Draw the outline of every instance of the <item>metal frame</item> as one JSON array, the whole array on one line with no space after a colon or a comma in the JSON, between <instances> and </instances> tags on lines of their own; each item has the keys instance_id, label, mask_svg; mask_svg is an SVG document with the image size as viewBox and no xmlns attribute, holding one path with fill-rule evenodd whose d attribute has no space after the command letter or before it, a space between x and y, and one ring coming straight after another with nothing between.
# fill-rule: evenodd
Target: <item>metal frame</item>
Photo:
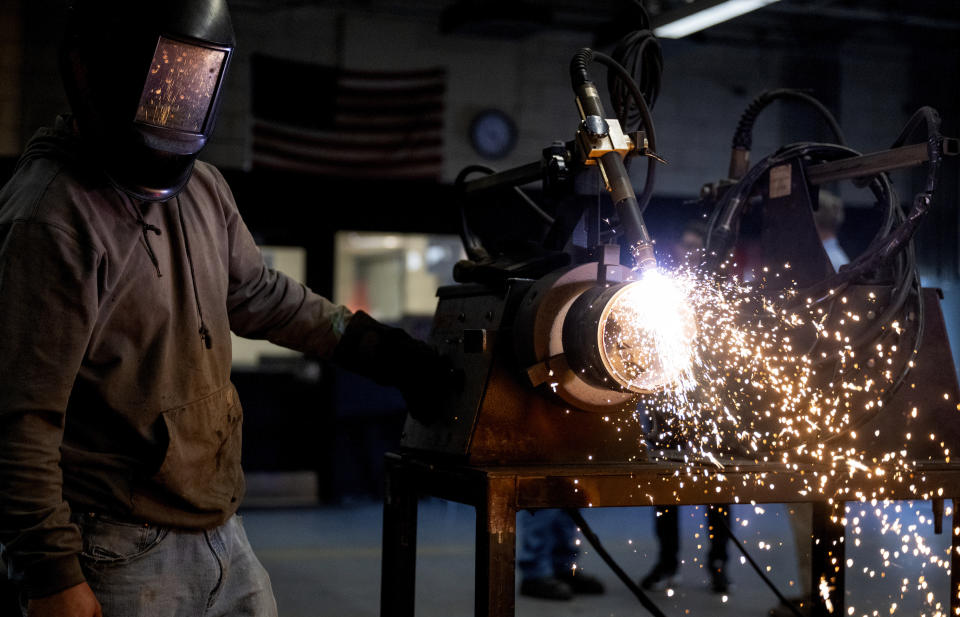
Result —
<instances>
[{"instance_id":1,"label":"metal frame","mask_svg":"<svg viewBox=\"0 0 960 617\"><path fill-rule=\"evenodd\" d=\"M514 616L515 586L516 514L520 509L684 505L733 502L735 494L740 502L775 503L808 501L796 489L803 476L817 470L829 473L829 467L802 466L792 470L778 464L756 464L749 460L723 470L724 480L716 480L712 474L680 487L672 479L679 464L666 463L621 465L488 467L447 464L407 454L388 453L385 461L387 479L384 514L381 592L381 617L412 617L415 612L417 501L420 496L432 496L475 506L476 514L475 616L506 617ZM844 529L830 521L826 496L834 493L828 484L821 500L814 500L814 518L811 539L814 582L824 575L835 591L831 594L833 613L829 613L813 589L813 616L844 615ZM925 478L926 484L944 488L944 496L952 499L955 514L960 501L960 464L937 463L916 466L915 476ZM950 615L960 613L960 555L956 549L960 526L952 525ZM889 499L917 499L902 483L884 484ZM857 490L869 491L882 483L864 477L848 483L852 495ZM934 499L934 515L941 530L943 500Z\"/></svg>"}]
</instances>

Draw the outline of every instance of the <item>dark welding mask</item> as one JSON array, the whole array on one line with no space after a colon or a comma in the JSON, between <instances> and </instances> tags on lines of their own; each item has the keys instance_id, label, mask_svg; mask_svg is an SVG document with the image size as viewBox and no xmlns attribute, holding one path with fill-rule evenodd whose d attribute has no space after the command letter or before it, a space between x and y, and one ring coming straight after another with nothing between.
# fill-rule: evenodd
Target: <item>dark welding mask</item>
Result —
<instances>
[{"instance_id":1,"label":"dark welding mask","mask_svg":"<svg viewBox=\"0 0 960 617\"><path fill-rule=\"evenodd\" d=\"M236 43L226 0L166 0L162 3L125 0L74 0L69 14L67 30L61 55L61 72L81 136L112 183L136 199L162 202L175 196L189 180L195 159L212 134L225 75Z\"/></svg>"}]
</instances>

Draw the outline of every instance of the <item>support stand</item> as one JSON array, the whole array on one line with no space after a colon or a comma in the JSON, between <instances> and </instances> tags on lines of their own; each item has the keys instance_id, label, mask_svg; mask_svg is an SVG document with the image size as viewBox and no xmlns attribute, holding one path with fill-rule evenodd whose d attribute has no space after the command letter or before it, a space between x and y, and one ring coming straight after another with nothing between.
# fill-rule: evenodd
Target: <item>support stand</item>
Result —
<instances>
[{"instance_id":1,"label":"support stand","mask_svg":"<svg viewBox=\"0 0 960 617\"><path fill-rule=\"evenodd\" d=\"M725 470L722 482L702 475L698 482L684 482L682 488L674 481L675 463L573 466L472 466L441 463L407 454L386 454L387 493L385 497L381 594L381 617L414 617L416 553L417 497L430 495L476 507L475 616L513 617L515 606L516 511L523 509L679 505L714 503L748 502L767 503L801 502L797 489L802 474L822 470L809 467L789 470L780 465L745 462ZM843 526L830 520L830 507L822 500L814 502L814 528L812 536L813 574L813 615L843 615L845 591ZM931 486L943 487L945 495L960 495L960 465L935 464L917 469ZM960 614L960 556L955 549L960 526L953 525L951 552L950 615ZM889 499L917 499L902 486L891 482L885 493ZM822 575L831 589L829 611L818 587ZM876 485L875 481L856 487L867 492ZM953 498L954 514L959 503Z\"/></svg>"}]
</instances>

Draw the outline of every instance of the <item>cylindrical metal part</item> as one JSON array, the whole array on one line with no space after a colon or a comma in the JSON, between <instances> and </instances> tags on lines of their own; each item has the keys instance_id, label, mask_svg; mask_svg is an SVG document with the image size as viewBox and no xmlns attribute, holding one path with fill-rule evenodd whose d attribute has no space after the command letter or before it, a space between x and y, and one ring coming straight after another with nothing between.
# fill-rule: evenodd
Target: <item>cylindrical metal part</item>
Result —
<instances>
[{"instance_id":1,"label":"cylindrical metal part","mask_svg":"<svg viewBox=\"0 0 960 617\"><path fill-rule=\"evenodd\" d=\"M601 118L605 117L602 101L595 85L589 81L585 81L578 89L576 99L581 116L581 120L585 119L589 116L597 116Z\"/></svg>"},{"instance_id":2,"label":"cylindrical metal part","mask_svg":"<svg viewBox=\"0 0 960 617\"><path fill-rule=\"evenodd\" d=\"M617 151L612 151L602 155L600 163L607 181L612 200L615 204L619 204L631 198L635 199L635 192L621 155ZM638 210L636 216L640 216Z\"/></svg>"},{"instance_id":3,"label":"cylindrical metal part","mask_svg":"<svg viewBox=\"0 0 960 617\"><path fill-rule=\"evenodd\" d=\"M645 272L656 269L657 265L654 249L652 243L638 244L634 249L636 264L636 269L641 275Z\"/></svg>"},{"instance_id":4,"label":"cylindrical metal part","mask_svg":"<svg viewBox=\"0 0 960 617\"><path fill-rule=\"evenodd\" d=\"M611 152L602 156L600 162L604 176L607 181L615 207L626 237L630 245L648 245L652 243L647 229L643 221L635 194L623 161L618 152Z\"/></svg>"},{"instance_id":5,"label":"cylindrical metal part","mask_svg":"<svg viewBox=\"0 0 960 617\"><path fill-rule=\"evenodd\" d=\"M696 331L692 311L663 279L658 279L654 273L653 278L586 290L572 304L564 319L562 334L563 350L570 368L582 379L592 385L625 392L645 393L657 390L681 377L689 367L690 351Z\"/></svg>"},{"instance_id":6,"label":"cylindrical metal part","mask_svg":"<svg viewBox=\"0 0 960 617\"><path fill-rule=\"evenodd\" d=\"M582 293L572 305L564 321L562 333L563 349L570 367L580 378L594 386L623 391L622 385L615 382L605 367L606 363L602 356L602 335L604 312L610 300L625 284L620 284L609 287L594 287Z\"/></svg>"},{"instance_id":7,"label":"cylindrical metal part","mask_svg":"<svg viewBox=\"0 0 960 617\"><path fill-rule=\"evenodd\" d=\"M518 308L513 328L516 357L520 366L531 379L531 385L544 385L549 395L557 396L573 408L594 412L608 412L630 408L637 394L611 385L598 386L569 365L563 340L563 332L570 308L585 293L607 289L598 279L598 267L618 271L608 279L626 280L631 270L621 265L589 262L558 271L539 280L529 288Z\"/></svg>"}]
</instances>

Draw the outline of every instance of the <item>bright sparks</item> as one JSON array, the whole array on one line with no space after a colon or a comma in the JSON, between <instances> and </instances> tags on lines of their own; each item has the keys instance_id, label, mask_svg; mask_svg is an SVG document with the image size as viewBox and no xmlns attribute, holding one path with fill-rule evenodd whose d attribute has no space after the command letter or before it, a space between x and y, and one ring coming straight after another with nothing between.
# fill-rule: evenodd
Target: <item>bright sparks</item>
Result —
<instances>
[{"instance_id":1,"label":"bright sparks","mask_svg":"<svg viewBox=\"0 0 960 617\"><path fill-rule=\"evenodd\" d=\"M864 576L883 578L905 556L926 559L932 567L950 570L949 558L932 553L918 530L901 528L900 518L891 518L884 486L898 485L924 500L940 496L943 488L926 485L914 462L931 456L917 454L918 441L941 445L942 452L932 455L949 461L950 451L935 433L911 431L909 425L865 429L898 387L912 388L908 377L918 343L916 321L905 311L893 316L887 309L890 295L879 288L849 286L808 295L786 281L791 268L767 268L751 283L731 274L722 278L686 265L647 273L613 299L601 341L617 380L630 390L642 392L635 416L648 426L648 459L681 462L678 472L666 479L679 489L700 482L720 494L726 471L748 461L802 474L791 477L799 496L833 505L835 521L846 526L849 542L858 547L865 516L876 516L882 535L889 533L896 546L882 549L882 568L864 569ZM894 445L886 451L865 450L871 440L880 437L881 431L901 431L902 446ZM773 473L757 473L749 480L738 474L738 481L772 489L776 480L787 481ZM938 606L922 577L915 585L904 584L900 597L913 586L930 606ZM823 579L815 591L830 610L832 587ZM910 406L903 415L910 422L922 422L923 409ZM873 504L853 517L844 509L847 503ZM737 264L727 263L720 269L732 273ZM855 485L861 479L878 481ZM735 493L731 502L743 503Z\"/></svg>"},{"instance_id":2,"label":"bright sparks","mask_svg":"<svg viewBox=\"0 0 960 617\"><path fill-rule=\"evenodd\" d=\"M638 281L628 285L614 296L603 316L604 322L600 335L607 369L621 385L638 392L650 392L668 385L683 390L695 384L692 374L694 341L696 336L696 323L693 308L689 301L692 291L691 280L671 277L657 270L651 270L644 273Z\"/></svg>"}]
</instances>

